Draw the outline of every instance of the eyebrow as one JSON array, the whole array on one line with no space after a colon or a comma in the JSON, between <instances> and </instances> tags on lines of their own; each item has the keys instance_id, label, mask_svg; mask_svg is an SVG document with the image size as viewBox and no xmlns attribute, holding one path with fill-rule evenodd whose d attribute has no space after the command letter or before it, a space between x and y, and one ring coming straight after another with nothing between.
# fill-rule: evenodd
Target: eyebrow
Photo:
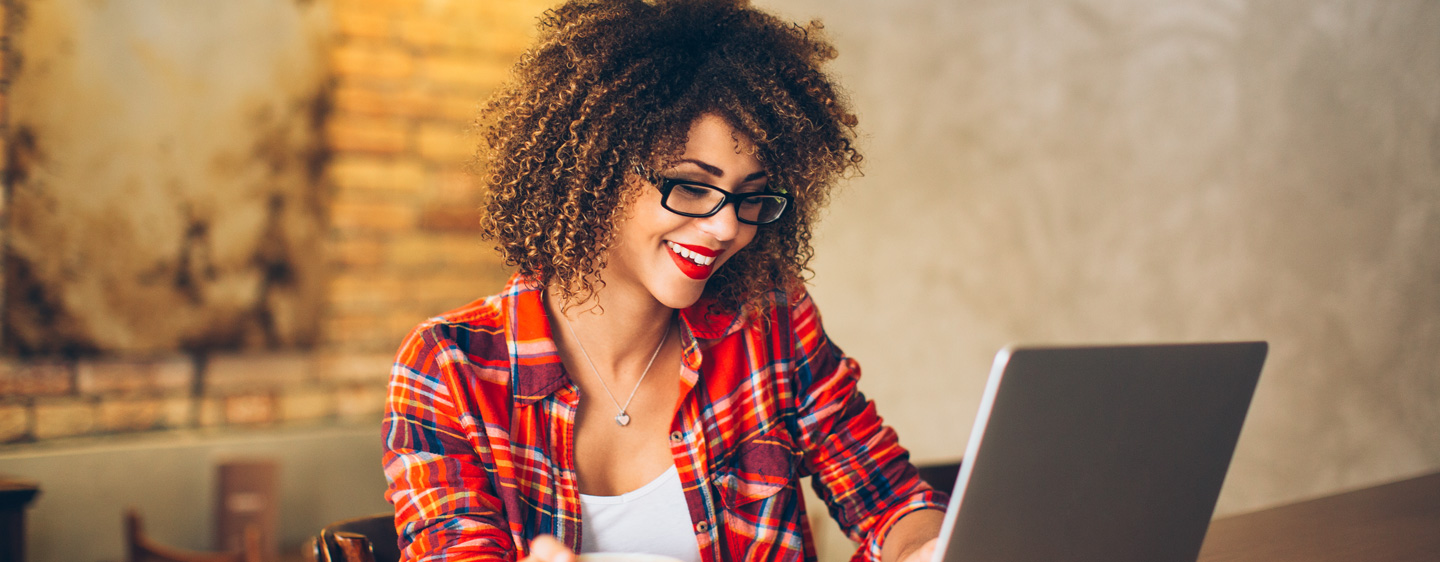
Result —
<instances>
[{"instance_id":1,"label":"eyebrow","mask_svg":"<svg viewBox=\"0 0 1440 562\"><path fill-rule=\"evenodd\" d=\"M724 177L724 171L718 167L702 161L687 158L677 161L691 163L699 167L708 174L718 177ZM742 183L752 181L766 177L768 174L765 170L761 170L748 175L742 181Z\"/></svg>"}]
</instances>

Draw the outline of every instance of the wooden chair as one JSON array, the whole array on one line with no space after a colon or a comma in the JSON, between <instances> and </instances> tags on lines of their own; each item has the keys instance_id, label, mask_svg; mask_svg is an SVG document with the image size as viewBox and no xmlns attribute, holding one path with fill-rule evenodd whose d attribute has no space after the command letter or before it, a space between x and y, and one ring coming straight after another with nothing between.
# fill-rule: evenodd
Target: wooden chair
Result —
<instances>
[{"instance_id":1,"label":"wooden chair","mask_svg":"<svg viewBox=\"0 0 1440 562\"><path fill-rule=\"evenodd\" d=\"M921 480L925 482L935 489L949 494L954 488L962 462L944 463L917 466Z\"/></svg>"},{"instance_id":2,"label":"wooden chair","mask_svg":"<svg viewBox=\"0 0 1440 562\"><path fill-rule=\"evenodd\" d=\"M305 550L314 562L398 562L400 558L393 513L386 512L378 514L335 522L322 529L319 536L311 539Z\"/></svg>"},{"instance_id":3,"label":"wooden chair","mask_svg":"<svg viewBox=\"0 0 1440 562\"><path fill-rule=\"evenodd\" d=\"M125 515L125 533L127 562L261 562L258 530L248 529L245 535L245 549L241 552L201 552L171 547L157 543L144 535L141 518L136 510L130 508Z\"/></svg>"},{"instance_id":4,"label":"wooden chair","mask_svg":"<svg viewBox=\"0 0 1440 562\"><path fill-rule=\"evenodd\" d=\"M0 476L0 561L26 561L25 552L25 509L34 499L41 489L37 482Z\"/></svg>"}]
</instances>

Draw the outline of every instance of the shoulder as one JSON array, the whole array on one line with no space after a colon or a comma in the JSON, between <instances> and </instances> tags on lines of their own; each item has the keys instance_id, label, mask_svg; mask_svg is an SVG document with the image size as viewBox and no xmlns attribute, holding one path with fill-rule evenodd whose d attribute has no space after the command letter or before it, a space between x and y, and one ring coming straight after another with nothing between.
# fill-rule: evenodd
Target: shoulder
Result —
<instances>
[{"instance_id":1,"label":"shoulder","mask_svg":"<svg viewBox=\"0 0 1440 562\"><path fill-rule=\"evenodd\" d=\"M465 362L485 364L509 360L505 334L508 315L506 301L512 298L524 279L513 278L500 293L481 298L418 323L409 333L400 347L396 363L415 367L429 363L446 363Z\"/></svg>"},{"instance_id":2,"label":"shoulder","mask_svg":"<svg viewBox=\"0 0 1440 562\"><path fill-rule=\"evenodd\" d=\"M805 285L798 281L789 286L775 289L767 293L755 303L745 316L754 328L767 331L777 329L786 332L784 335L802 342L815 337L823 332L820 326L819 312Z\"/></svg>"},{"instance_id":3,"label":"shoulder","mask_svg":"<svg viewBox=\"0 0 1440 562\"><path fill-rule=\"evenodd\" d=\"M503 340L504 324L504 314L497 295L492 295L427 319L421 322L412 329L406 341L406 345L453 345L469 347L473 344L492 340L498 337Z\"/></svg>"},{"instance_id":4,"label":"shoulder","mask_svg":"<svg viewBox=\"0 0 1440 562\"><path fill-rule=\"evenodd\" d=\"M811 376L807 369L814 368L822 372L830 372L838 365L839 351L830 341L823 327L819 310L804 284L797 282L791 286L773 291L768 297L767 310L760 316L765 324L779 327L774 330L777 345L781 345L792 355L797 367L796 371L808 386Z\"/></svg>"},{"instance_id":5,"label":"shoulder","mask_svg":"<svg viewBox=\"0 0 1440 562\"><path fill-rule=\"evenodd\" d=\"M714 300L707 297L681 312L696 336L705 339L718 339L740 332L756 332L769 333L788 328L793 331L800 328L798 319L808 326L815 323L814 317L818 314L807 290L802 282L797 281L789 286L772 289L763 293L737 311L717 311L713 309Z\"/></svg>"}]
</instances>

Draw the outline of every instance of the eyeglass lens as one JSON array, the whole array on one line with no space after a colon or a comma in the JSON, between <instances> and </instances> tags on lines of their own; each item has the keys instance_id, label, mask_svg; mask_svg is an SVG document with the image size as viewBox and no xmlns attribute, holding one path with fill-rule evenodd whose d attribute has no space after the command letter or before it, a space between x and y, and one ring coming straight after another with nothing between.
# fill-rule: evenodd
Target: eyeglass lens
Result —
<instances>
[{"instance_id":1,"label":"eyeglass lens","mask_svg":"<svg viewBox=\"0 0 1440 562\"><path fill-rule=\"evenodd\" d=\"M663 204L673 211L688 215L707 216L715 213L727 201L726 193L707 186L677 182L673 184ZM762 224L774 221L783 213L787 201L779 196L756 193L746 195L736 203L737 217L744 222Z\"/></svg>"}]
</instances>

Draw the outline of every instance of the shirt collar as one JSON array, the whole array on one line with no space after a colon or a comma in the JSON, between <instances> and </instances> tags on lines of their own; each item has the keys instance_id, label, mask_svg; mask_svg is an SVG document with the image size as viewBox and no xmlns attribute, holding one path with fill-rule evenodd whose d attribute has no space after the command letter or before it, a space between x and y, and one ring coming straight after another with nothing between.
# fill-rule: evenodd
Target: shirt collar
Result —
<instances>
[{"instance_id":1,"label":"shirt collar","mask_svg":"<svg viewBox=\"0 0 1440 562\"><path fill-rule=\"evenodd\" d=\"M529 405L542 399L569 383L560 360L542 298L542 287L530 279L517 273L512 275L503 292L506 343L510 359L512 397L517 404Z\"/></svg>"},{"instance_id":2,"label":"shirt collar","mask_svg":"<svg viewBox=\"0 0 1440 562\"><path fill-rule=\"evenodd\" d=\"M513 398L518 405L531 405L571 383L562 366L543 301L543 287L531 279L517 273L512 275L502 293L506 321L505 338L510 358ZM692 387L697 383L704 349L743 328L742 313L714 313L708 310L713 299L703 298L694 305L680 311L684 367L681 380Z\"/></svg>"}]
</instances>

